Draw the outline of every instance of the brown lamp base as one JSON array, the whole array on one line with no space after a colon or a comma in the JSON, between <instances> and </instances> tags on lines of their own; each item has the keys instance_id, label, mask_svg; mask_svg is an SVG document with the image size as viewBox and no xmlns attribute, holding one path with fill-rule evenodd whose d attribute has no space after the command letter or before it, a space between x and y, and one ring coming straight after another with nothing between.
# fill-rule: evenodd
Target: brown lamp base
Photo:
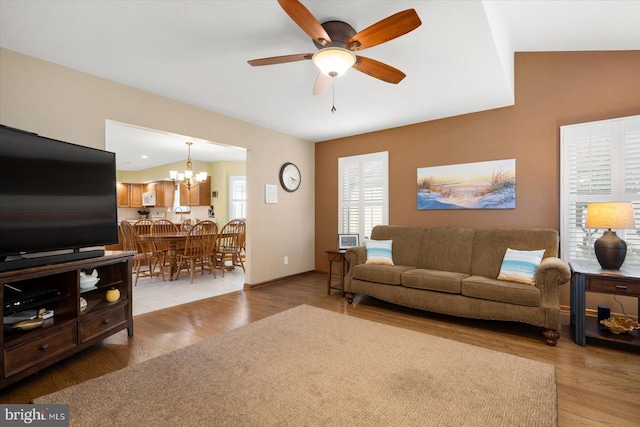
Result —
<instances>
[{"instance_id":1,"label":"brown lamp base","mask_svg":"<svg viewBox=\"0 0 640 427\"><path fill-rule=\"evenodd\" d=\"M618 270L624 262L627 250L627 246L625 242L616 235L615 231L609 230L604 232L603 236L595 241L594 247L596 257L602 268L605 269Z\"/></svg>"}]
</instances>

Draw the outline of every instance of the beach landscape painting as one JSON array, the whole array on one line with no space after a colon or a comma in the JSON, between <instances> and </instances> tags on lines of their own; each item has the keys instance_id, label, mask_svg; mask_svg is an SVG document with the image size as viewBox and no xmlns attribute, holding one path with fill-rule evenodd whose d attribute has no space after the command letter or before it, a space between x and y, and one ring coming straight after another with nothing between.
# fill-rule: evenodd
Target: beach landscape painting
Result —
<instances>
[{"instance_id":1,"label":"beach landscape painting","mask_svg":"<svg viewBox=\"0 0 640 427\"><path fill-rule=\"evenodd\" d=\"M514 209L516 192L515 159L499 160L442 166L417 168L417 210L452 209Z\"/></svg>"}]
</instances>

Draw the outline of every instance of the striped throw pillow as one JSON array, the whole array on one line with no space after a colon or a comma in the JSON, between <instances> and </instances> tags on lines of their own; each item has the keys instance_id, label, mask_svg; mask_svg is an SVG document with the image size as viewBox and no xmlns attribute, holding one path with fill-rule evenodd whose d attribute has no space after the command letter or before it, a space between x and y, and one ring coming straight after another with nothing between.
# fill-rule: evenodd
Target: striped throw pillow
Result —
<instances>
[{"instance_id":1,"label":"striped throw pillow","mask_svg":"<svg viewBox=\"0 0 640 427\"><path fill-rule=\"evenodd\" d=\"M505 280L535 285L535 277L537 268L543 257L545 250L523 251L515 250L508 248L506 251L501 267L500 273L498 277L499 280Z\"/></svg>"},{"instance_id":2,"label":"striped throw pillow","mask_svg":"<svg viewBox=\"0 0 640 427\"><path fill-rule=\"evenodd\" d=\"M367 255L366 264L371 264L394 265L392 257L392 240L366 240L365 244Z\"/></svg>"}]
</instances>

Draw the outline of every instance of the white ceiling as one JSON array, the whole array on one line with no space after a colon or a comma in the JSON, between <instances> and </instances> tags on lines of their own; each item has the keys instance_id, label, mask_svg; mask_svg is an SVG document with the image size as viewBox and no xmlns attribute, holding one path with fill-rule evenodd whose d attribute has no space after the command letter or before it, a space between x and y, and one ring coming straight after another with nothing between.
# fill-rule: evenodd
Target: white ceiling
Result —
<instances>
[{"instance_id":1,"label":"white ceiling","mask_svg":"<svg viewBox=\"0 0 640 427\"><path fill-rule=\"evenodd\" d=\"M332 91L316 97L311 94L317 71L310 61L251 68L246 60L297 53L313 53L316 49L309 38L273 0L243 1L14 1L0 0L0 46L10 49L315 142L478 111L513 105L513 51L640 50L640 0L611 1L302 1L320 22L333 19L346 21L358 31L398 11L414 7L423 25L409 34L358 53L394 66L408 75L399 85L388 84L354 70L335 80L335 114L331 114Z\"/></svg>"}]
</instances>

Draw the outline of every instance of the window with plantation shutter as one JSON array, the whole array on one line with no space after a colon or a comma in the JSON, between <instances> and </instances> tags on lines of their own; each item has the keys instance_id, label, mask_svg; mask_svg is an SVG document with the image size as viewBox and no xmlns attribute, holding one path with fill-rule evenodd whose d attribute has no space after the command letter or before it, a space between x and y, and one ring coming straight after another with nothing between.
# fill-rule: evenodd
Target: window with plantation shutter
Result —
<instances>
[{"instance_id":1,"label":"window with plantation shutter","mask_svg":"<svg viewBox=\"0 0 640 427\"><path fill-rule=\"evenodd\" d=\"M612 120L593 122L561 127L561 249L562 257L565 261L580 260L595 260L593 244L606 230L602 229L587 229L585 225L587 206L589 202L632 202L636 219L636 227L640 216L640 115ZM640 264L640 228L629 230L614 230L627 244L627 255L625 264Z\"/></svg>"},{"instance_id":2,"label":"window with plantation shutter","mask_svg":"<svg viewBox=\"0 0 640 427\"><path fill-rule=\"evenodd\" d=\"M361 240L370 237L371 231L374 226L381 224L388 225L388 152L375 153L341 158L338 159L338 169L339 173L338 182L338 234L358 234Z\"/></svg>"},{"instance_id":3,"label":"window with plantation shutter","mask_svg":"<svg viewBox=\"0 0 640 427\"><path fill-rule=\"evenodd\" d=\"M230 219L239 219L246 218L246 176L230 176L230 192L231 196L230 211Z\"/></svg>"}]
</instances>

